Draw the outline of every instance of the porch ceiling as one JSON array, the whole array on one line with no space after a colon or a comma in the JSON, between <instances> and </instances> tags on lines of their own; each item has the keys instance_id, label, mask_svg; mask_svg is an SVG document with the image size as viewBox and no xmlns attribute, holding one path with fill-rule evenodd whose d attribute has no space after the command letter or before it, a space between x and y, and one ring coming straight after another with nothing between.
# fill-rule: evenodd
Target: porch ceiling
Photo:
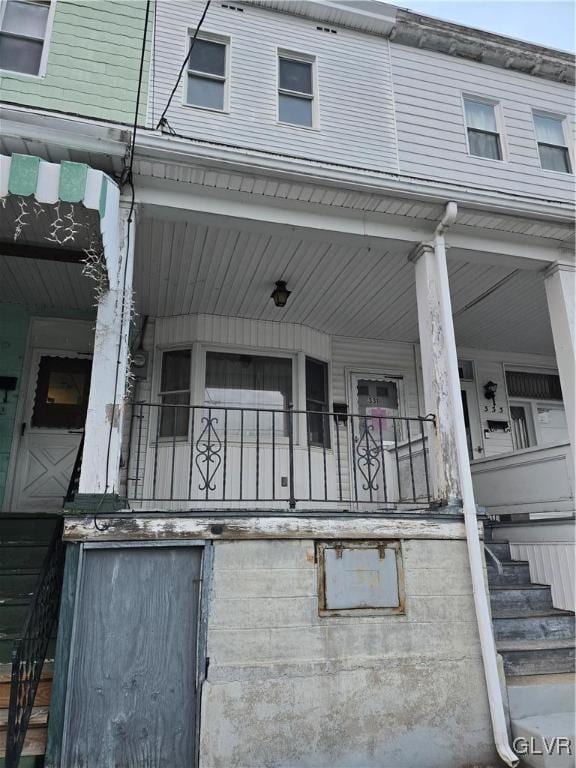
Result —
<instances>
[{"instance_id":1,"label":"porch ceiling","mask_svg":"<svg viewBox=\"0 0 576 768\"><path fill-rule=\"evenodd\" d=\"M366 245L360 238L329 240L329 233L314 233L298 229L258 227L231 219L218 220L192 217L184 222L143 217L138 224L135 248L135 293L138 312L152 316L173 316L185 314L212 314L304 324L332 335L418 342L418 328L413 265L407 260L413 244L396 240L384 240ZM509 265L463 261L448 260L457 339L459 346L510 351L554 354L542 276L538 271L521 271ZM284 279L292 293L285 309L276 309L269 297L276 280Z\"/></svg>"},{"instance_id":2,"label":"porch ceiling","mask_svg":"<svg viewBox=\"0 0 576 768\"><path fill-rule=\"evenodd\" d=\"M0 302L21 304L29 308L50 310L56 312L64 310L73 310L94 311L94 292L93 283L86 277L82 275L82 264L2 255L0 245Z\"/></svg>"}]
</instances>

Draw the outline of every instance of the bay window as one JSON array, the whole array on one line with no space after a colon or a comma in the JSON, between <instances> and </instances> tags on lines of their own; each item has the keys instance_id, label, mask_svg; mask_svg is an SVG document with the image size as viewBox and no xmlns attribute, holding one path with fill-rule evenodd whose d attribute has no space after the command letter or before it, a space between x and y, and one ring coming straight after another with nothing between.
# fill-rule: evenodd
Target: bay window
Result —
<instances>
[{"instance_id":1,"label":"bay window","mask_svg":"<svg viewBox=\"0 0 576 768\"><path fill-rule=\"evenodd\" d=\"M160 399L162 405L159 426L159 436L163 438L170 437L176 437L183 438L188 436L190 409L190 389L191 351L188 349L167 351L163 353L162 362Z\"/></svg>"}]
</instances>

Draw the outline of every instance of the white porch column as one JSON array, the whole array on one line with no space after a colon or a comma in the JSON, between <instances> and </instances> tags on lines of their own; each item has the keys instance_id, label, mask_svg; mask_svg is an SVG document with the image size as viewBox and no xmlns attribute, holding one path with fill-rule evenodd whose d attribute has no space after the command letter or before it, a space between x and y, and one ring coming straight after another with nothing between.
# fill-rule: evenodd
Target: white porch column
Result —
<instances>
[{"instance_id":1,"label":"white porch column","mask_svg":"<svg viewBox=\"0 0 576 768\"><path fill-rule=\"evenodd\" d=\"M420 346L423 376L425 411L436 415L436 445L430 445L430 455L433 478L434 496L451 504L461 499L456 448L456 416L457 410L450 394L449 379L450 356L456 357L455 343L449 341L454 338L453 329L451 334L447 333L446 324L443 318L441 278L434 246L428 242L418 246L412 257L415 269Z\"/></svg>"},{"instance_id":2,"label":"white porch column","mask_svg":"<svg viewBox=\"0 0 576 768\"><path fill-rule=\"evenodd\" d=\"M550 320L552 328L555 350L567 421L569 437L573 456L576 456L576 290L576 267L571 265L555 264L545 271L545 284Z\"/></svg>"},{"instance_id":3,"label":"white porch column","mask_svg":"<svg viewBox=\"0 0 576 768\"><path fill-rule=\"evenodd\" d=\"M107 254L109 282L109 290L100 301L97 313L92 374L86 422L83 456L79 485L79 494L110 494L118 492L118 485L124 406L129 349L128 345L132 302L132 285L136 211L131 212L133 220L129 221L130 203L120 202L116 247L112 251L112 258Z\"/></svg>"}]
</instances>

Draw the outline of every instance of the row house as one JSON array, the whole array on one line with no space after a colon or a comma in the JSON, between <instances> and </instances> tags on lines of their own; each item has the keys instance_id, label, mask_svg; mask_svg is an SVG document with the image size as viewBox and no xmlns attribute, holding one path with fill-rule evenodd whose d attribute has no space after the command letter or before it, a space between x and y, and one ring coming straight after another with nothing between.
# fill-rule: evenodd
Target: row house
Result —
<instances>
[{"instance_id":1,"label":"row house","mask_svg":"<svg viewBox=\"0 0 576 768\"><path fill-rule=\"evenodd\" d=\"M159 766L217 768L375 767L422 768L539 764L534 752L552 737L560 762L573 750L575 442L574 58L568 54L421 15L375 0L149 1L3 0L0 4L0 446L1 542L0 640L6 767L32 765L39 754L51 768Z\"/></svg>"}]
</instances>

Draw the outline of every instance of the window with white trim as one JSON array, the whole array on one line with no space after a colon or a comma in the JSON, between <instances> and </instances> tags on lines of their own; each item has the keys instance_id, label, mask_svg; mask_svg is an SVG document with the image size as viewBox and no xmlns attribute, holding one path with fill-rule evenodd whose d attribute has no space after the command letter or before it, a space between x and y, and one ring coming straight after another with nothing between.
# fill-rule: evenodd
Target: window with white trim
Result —
<instances>
[{"instance_id":1,"label":"window with white trim","mask_svg":"<svg viewBox=\"0 0 576 768\"><path fill-rule=\"evenodd\" d=\"M162 405L158 429L160 438L175 437L188 437L190 395L191 349L180 349L163 352L162 361L160 399Z\"/></svg>"},{"instance_id":2,"label":"window with white trim","mask_svg":"<svg viewBox=\"0 0 576 768\"><path fill-rule=\"evenodd\" d=\"M50 0L5 0L0 6L0 69L25 74L36 75L40 73L50 10Z\"/></svg>"},{"instance_id":3,"label":"window with white trim","mask_svg":"<svg viewBox=\"0 0 576 768\"><path fill-rule=\"evenodd\" d=\"M503 160L501 139L496 112L496 105L480 99L465 97L464 102L468 143L469 151L473 156L497 160Z\"/></svg>"},{"instance_id":4,"label":"window with white trim","mask_svg":"<svg viewBox=\"0 0 576 768\"><path fill-rule=\"evenodd\" d=\"M571 173L571 167L568 148L566 143L563 118L542 115L534 113L533 115L541 167L546 170Z\"/></svg>"},{"instance_id":5,"label":"window with white trim","mask_svg":"<svg viewBox=\"0 0 576 768\"><path fill-rule=\"evenodd\" d=\"M300 57L294 54L280 53L278 63L278 116L279 122L306 127L314 127L315 122L314 111L314 61L310 58Z\"/></svg>"},{"instance_id":6,"label":"window with white trim","mask_svg":"<svg viewBox=\"0 0 576 768\"><path fill-rule=\"evenodd\" d=\"M228 45L226 41L221 39L196 38L188 63L186 94L186 104L193 106L225 112L227 99L227 67Z\"/></svg>"},{"instance_id":7,"label":"window with white trim","mask_svg":"<svg viewBox=\"0 0 576 768\"><path fill-rule=\"evenodd\" d=\"M271 439L288 435L288 422L286 412L292 401L292 362L291 358L246 354L238 354L207 351L206 356L205 393L205 406L213 408L213 415L221 417L224 424L224 414L219 408L234 408L227 415L227 434L234 437Z\"/></svg>"}]
</instances>

